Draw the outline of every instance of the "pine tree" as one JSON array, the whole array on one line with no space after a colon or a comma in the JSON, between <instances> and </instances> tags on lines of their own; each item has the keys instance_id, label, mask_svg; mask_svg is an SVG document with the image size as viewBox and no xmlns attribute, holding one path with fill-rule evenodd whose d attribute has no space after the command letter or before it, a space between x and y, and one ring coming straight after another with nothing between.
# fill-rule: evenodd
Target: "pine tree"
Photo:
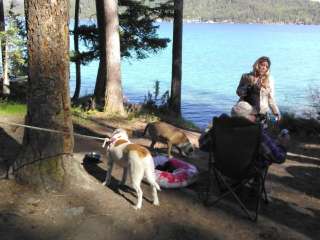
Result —
<instances>
[{"instance_id":1,"label":"pine tree","mask_svg":"<svg viewBox=\"0 0 320 240\"><path fill-rule=\"evenodd\" d=\"M172 74L171 89L170 104L170 108L172 112L179 116L181 115L181 95L182 73L182 43L183 21L183 0L174 0L174 30L173 34L172 63Z\"/></svg>"},{"instance_id":2,"label":"pine tree","mask_svg":"<svg viewBox=\"0 0 320 240\"><path fill-rule=\"evenodd\" d=\"M120 43L119 30L118 7L118 0L104 0L104 4L105 34L106 34L105 39L106 40L105 47L105 54L106 58L104 62L106 63L105 66L107 75L106 81L105 98L105 102L104 111L109 114L116 114L124 116L125 114L123 103L123 99L121 79L121 72L120 68L121 64L120 55Z\"/></svg>"},{"instance_id":3,"label":"pine tree","mask_svg":"<svg viewBox=\"0 0 320 240\"><path fill-rule=\"evenodd\" d=\"M30 125L67 132L65 135L31 130L26 130L23 141L23 149L13 168L16 177L19 181L30 184L40 189L61 189L69 179L67 177L72 171L72 167L73 139L73 130L71 116L69 92L68 82L69 78L69 46L68 15L68 0L61 0L57 1L53 4L46 0L28 0L26 3L26 15L28 38L29 66L28 72L29 78L26 123Z\"/></svg>"}]
</instances>

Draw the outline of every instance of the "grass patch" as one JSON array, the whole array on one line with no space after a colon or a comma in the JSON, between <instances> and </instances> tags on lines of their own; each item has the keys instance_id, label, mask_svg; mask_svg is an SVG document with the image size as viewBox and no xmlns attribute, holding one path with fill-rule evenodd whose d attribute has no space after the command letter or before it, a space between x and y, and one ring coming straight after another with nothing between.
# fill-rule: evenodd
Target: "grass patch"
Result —
<instances>
[{"instance_id":1,"label":"grass patch","mask_svg":"<svg viewBox=\"0 0 320 240\"><path fill-rule=\"evenodd\" d=\"M159 117L152 113L148 113L141 111L136 111L134 112L129 112L128 115L128 119L129 121L142 120L144 122L152 122L160 120Z\"/></svg>"},{"instance_id":2,"label":"grass patch","mask_svg":"<svg viewBox=\"0 0 320 240\"><path fill-rule=\"evenodd\" d=\"M27 109L26 104L25 104L14 102L8 101L10 102L4 101L0 101L0 114L7 115L25 115L27 111Z\"/></svg>"},{"instance_id":3,"label":"grass patch","mask_svg":"<svg viewBox=\"0 0 320 240\"><path fill-rule=\"evenodd\" d=\"M142 107L139 111L135 111L128 113L128 120L130 120L134 121L135 119L139 119L144 121L145 122L165 121L180 128L197 131L201 130L193 123L194 122L184 119L186 118L181 117L177 117L177 116L166 109L165 110L156 108L154 109L146 108Z\"/></svg>"},{"instance_id":4,"label":"grass patch","mask_svg":"<svg viewBox=\"0 0 320 240\"><path fill-rule=\"evenodd\" d=\"M82 125L86 125L90 123L90 115L94 115L95 113L95 111L82 111L80 107L72 107L71 110L72 114L72 118L74 122Z\"/></svg>"}]
</instances>

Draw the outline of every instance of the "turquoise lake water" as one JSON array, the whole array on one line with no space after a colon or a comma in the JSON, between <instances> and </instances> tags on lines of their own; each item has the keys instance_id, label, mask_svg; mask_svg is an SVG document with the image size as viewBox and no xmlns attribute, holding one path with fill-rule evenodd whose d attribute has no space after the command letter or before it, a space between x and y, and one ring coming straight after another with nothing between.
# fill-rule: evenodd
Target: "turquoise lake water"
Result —
<instances>
[{"instance_id":1,"label":"turquoise lake water","mask_svg":"<svg viewBox=\"0 0 320 240\"><path fill-rule=\"evenodd\" d=\"M252 65L257 58L263 55L269 56L272 62L271 72L275 82L276 100L281 111L291 111L299 114L310 109L310 88L320 88L320 26L292 25L233 24L185 23L183 31L183 61L182 84L182 113L185 118L192 121L202 128L206 126L211 121L212 117L224 113L229 113L232 106L238 99L235 92L242 73L251 71ZM171 76L172 46L170 43L168 48L144 60L126 59L122 61L122 82L125 96L132 102L142 102L148 91L153 92L155 80L160 80L160 95L170 88ZM97 61L82 67L82 78L81 95L93 93L98 65ZM159 35L172 39L172 23L160 23ZM71 68L70 90L72 95L74 90L75 80L75 68L72 63Z\"/></svg>"}]
</instances>

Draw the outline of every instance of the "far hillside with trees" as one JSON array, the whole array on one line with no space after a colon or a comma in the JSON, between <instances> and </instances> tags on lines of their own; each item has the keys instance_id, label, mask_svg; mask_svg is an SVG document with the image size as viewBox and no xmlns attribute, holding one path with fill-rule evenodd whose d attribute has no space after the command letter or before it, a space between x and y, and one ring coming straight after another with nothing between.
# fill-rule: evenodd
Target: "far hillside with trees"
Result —
<instances>
[{"instance_id":1,"label":"far hillside with trees","mask_svg":"<svg viewBox=\"0 0 320 240\"><path fill-rule=\"evenodd\" d=\"M308 24L320 24L320 3L318 2L306 0L234 0L203 0L199 1L195 0L190 0L185 3L184 17L187 19L197 19L203 21L229 22L244 23L285 23Z\"/></svg>"},{"instance_id":2,"label":"far hillside with trees","mask_svg":"<svg viewBox=\"0 0 320 240\"><path fill-rule=\"evenodd\" d=\"M307 24L320 24L320 2L313 0L244 0L189 0L184 2L184 19L188 20L211 21L218 22L253 23L284 23ZM89 18L95 16L95 0L84 0L80 1L80 18ZM140 2L145 2L153 5L162 2L166 2L166 0L156 0L152 1L148 0L137 1ZM73 16L75 3L74 5L75 0L70 0L70 16ZM15 0L16 3L19 3L19 12L22 13L23 0ZM8 5L10 1L5 1L5 8L8 9Z\"/></svg>"}]
</instances>

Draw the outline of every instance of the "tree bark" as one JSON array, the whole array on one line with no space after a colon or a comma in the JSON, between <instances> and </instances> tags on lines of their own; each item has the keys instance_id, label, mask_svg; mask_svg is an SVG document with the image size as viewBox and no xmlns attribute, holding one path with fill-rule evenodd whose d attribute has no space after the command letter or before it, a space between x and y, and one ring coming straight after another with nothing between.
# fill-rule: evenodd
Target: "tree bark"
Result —
<instances>
[{"instance_id":1,"label":"tree bark","mask_svg":"<svg viewBox=\"0 0 320 240\"><path fill-rule=\"evenodd\" d=\"M97 103L101 104L104 102L105 98L105 93L107 77L106 64L106 21L104 11L104 1L98 0L96 0L97 25L99 30L99 39L100 55L99 66L96 81L94 92L94 96L96 100Z\"/></svg>"},{"instance_id":2,"label":"tree bark","mask_svg":"<svg viewBox=\"0 0 320 240\"><path fill-rule=\"evenodd\" d=\"M2 88L0 94L5 96L10 94L10 83L8 73L8 56L7 41L6 39L2 39L0 42L1 47L2 65ZM5 30L5 22L4 7L3 0L0 0L0 32L4 32Z\"/></svg>"},{"instance_id":3,"label":"tree bark","mask_svg":"<svg viewBox=\"0 0 320 240\"><path fill-rule=\"evenodd\" d=\"M26 183L30 184L41 189L61 189L66 182L66 178L72 157L74 141L70 107L69 86L69 57L68 4L68 0L29 0L25 2L27 32L29 59L29 71L27 109L26 123L30 125L62 131L67 132L65 135L31 130L26 129L23 142L23 149L22 153L15 163L14 168L14 172L17 180Z\"/></svg>"},{"instance_id":4,"label":"tree bark","mask_svg":"<svg viewBox=\"0 0 320 240\"><path fill-rule=\"evenodd\" d=\"M183 0L174 0L174 21L173 26L174 24L173 36L172 59L172 76L171 87L170 106L171 110L176 114L180 116L181 114L181 93L182 71L182 50L183 16Z\"/></svg>"},{"instance_id":5,"label":"tree bark","mask_svg":"<svg viewBox=\"0 0 320 240\"><path fill-rule=\"evenodd\" d=\"M105 35L106 43L106 61L107 77L105 98L105 102L104 111L109 114L114 114L125 115L123 103L123 99L121 79L121 69L120 43L119 30L118 7L118 0L104 0L105 3L104 8L106 23L106 37Z\"/></svg>"},{"instance_id":6,"label":"tree bark","mask_svg":"<svg viewBox=\"0 0 320 240\"><path fill-rule=\"evenodd\" d=\"M72 100L75 101L79 99L81 84L81 62L79 58L79 37L78 33L79 23L79 18L80 0L76 0L75 3L74 31L74 49L75 53L77 56L75 64L76 70L76 85L74 94Z\"/></svg>"}]
</instances>

